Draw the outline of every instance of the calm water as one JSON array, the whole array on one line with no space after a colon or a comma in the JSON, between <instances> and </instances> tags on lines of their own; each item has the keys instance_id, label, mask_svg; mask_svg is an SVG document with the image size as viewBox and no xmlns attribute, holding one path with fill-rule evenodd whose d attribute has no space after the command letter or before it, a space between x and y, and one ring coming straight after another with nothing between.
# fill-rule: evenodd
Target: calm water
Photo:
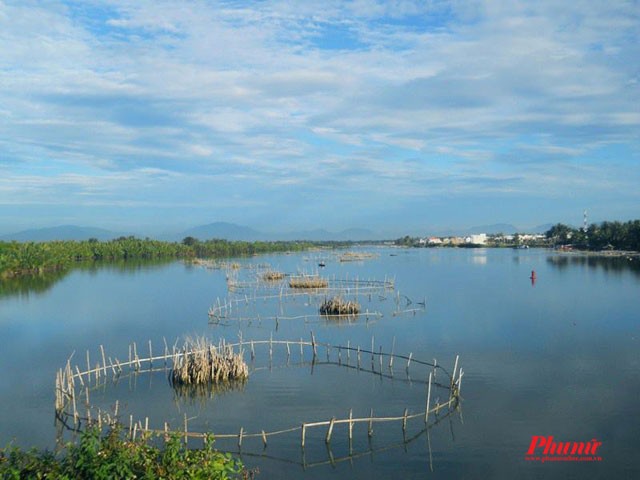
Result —
<instances>
[{"instance_id":1,"label":"calm water","mask_svg":"<svg viewBox=\"0 0 640 480\"><path fill-rule=\"evenodd\" d=\"M496 478L638 478L640 467L636 452L640 439L640 320L640 260L561 257L543 250L372 249L379 257L357 263L340 263L330 254L277 255L238 260L244 264L269 263L273 268L291 273L315 270L318 259L326 257L327 265L321 274L365 278L394 277L402 305L426 301L426 311L393 316L396 296L361 298L364 307L385 315L351 322L321 321L315 318L284 319L317 309L317 300L302 297L274 309L274 301L250 306L245 312L257 314L255 320L209 325L207 311L215 301L228 295L224 271L176 264L126 264L74 270L66 275L38 281L3 283L0 289L0 333L2 337L0 399L0 442L54 448L56 436L53 414L53 375L72 353L81 365L88 348L96 360L100 343L110 355L126 358L129 343L162 345L164 337L171 343L189 334L237 340L240 330L244 339L308 340L312 330L320 342L369 347L373 336L376 347L437 361L451 371L457 353L464 369L461 410L444 417L425 434L421 421L409 422L405 444L400 424L376 425L370 441L365 426L355 426L351 458L345 428L336 427L329 450L324 444L325 429L310 432L303 455L299 435L274 437L264 450L261 441L245 441L241 451L246 465L260 468L262 478ZM267 350L258 348L249 381L240 389L217 393L210 399L177 398L162 372L127 378L93 394L92 402L108 406L118 398L125 412L151 419L152 426L178 425L187 413L192 431L206 429L223 432L271 430L336 417L367 416L371 407L378 414L401 415L405 407L412 413L424 409L425 383L421 375L407 379L403 365L395 365L393 379L324 362L311 367L309 360L294 350L289 361L279 349L270 363ZM601 441L602 462L530 463L523 458L533 435L553 436L559 441ZM217 447L238 452L235 442L218 441ZM252 278L253 269L238 269L239 278ZM538 273L535 285L528 279L532 269Z\"/></svg>"}]
</instances>

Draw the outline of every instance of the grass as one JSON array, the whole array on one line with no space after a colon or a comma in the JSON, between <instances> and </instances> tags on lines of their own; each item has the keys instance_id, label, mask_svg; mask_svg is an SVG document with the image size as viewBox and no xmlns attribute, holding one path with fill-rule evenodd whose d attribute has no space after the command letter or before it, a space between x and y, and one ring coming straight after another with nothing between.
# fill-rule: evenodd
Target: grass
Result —
<instances>
[{"instance_id":1,"label":"grass","mask_svg":"<svg viewBox=\"0 0 640 480\"><path fill-rule=\"evenodd\" d=\"M217 480L253 478L257 472L246 470L241 462L227 454L214 450L213 436L205 438L203 449L188 449L181 441L180 434L170 434L167 439L163 448L151 445L149 435L132 441L124 439L122 426L116 423L103 433L97 426L90 427L82 433L78 442L67 444L59 454L33 449L26 451L11 445L0 450L0 478L9 480L28 479L94 479L98 480L117 479L212 479Z\"/></svg>"}]
</instances>

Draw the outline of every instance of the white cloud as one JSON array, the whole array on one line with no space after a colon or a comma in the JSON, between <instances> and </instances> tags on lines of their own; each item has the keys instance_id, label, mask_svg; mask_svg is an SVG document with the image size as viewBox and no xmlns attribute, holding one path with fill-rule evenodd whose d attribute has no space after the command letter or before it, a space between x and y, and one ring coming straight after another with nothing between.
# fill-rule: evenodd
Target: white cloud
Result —
<instances>
[{"instance_id":1,"label":"white cloud","mask_svg":"<svg viewBox=\"0 0 640 480\"><path fill-rule=\"evenodd\" d=\"M154 189L159 179L145 173L155 169L175 173L167 194L180 197L195 175L222 175L241 180L244 189L313 185L317 178L336 179L327 189L352 188L362 194L377 195L376 179L385 178L387 194L427 196L439 191L528 193L552 189L566 165L558 159L599 155L600 150L622 144L637 157L640 122L637 59L640 54L639 13L633 2L616 1L600 5L591 2L395 1L270 2L239 6L233 2L123 1L102 2L0 3L0 136L7 162L35 165L52 161L58 174L49 180L26 176L12 186L3 183L1 202L11 192L42 201L37 192L76 187L86 196L111 194L114 203L131 197L129 172L136 172L136 180ZM631 161L608 172L615 177L604 187L619 188ZM71 181L78 172L97 181L93 184ZM532 174L518 175L525 162Z\"/></svg>"}]
</instances>

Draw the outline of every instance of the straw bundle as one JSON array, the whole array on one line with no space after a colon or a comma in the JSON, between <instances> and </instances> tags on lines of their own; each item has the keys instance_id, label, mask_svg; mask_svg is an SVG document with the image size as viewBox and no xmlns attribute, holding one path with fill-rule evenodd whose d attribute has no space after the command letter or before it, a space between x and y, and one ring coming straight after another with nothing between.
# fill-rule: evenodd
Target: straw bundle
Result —
<instances>
[{"instance_id":1,"label":"straw bundle","mask_svg":"<svg viewBox=\"0 0 640 480\"><path fill-rule=\"evenodd\" d=\"M290 288L324 288L328 287L328 280L318 276L299 276L297 277L293 277L289 280L289 284Z\"/></svg>"},{"instance_id":2,"label":"straw bundle","mask_svg":"<svg viewBox=\"0 0 640 480\"><path fill-rule=\"evenodd\" d=\"M320 313L323 315L349 315L358 314L360 310L360 305L354 301L346 301L339 297L332 297L334 298L324 300L320 307Z\"/></svg>"},{"instance_id":3,"label":"straw bundle","mask_svg":"<svg viewBox=\"0 0 640 480\"><path fill-rule=\"evenodd\" d=\"M176 355L170 377L173 385L199 385L223 382L225 381L245 379L248 377L248 367L243 358L242 352L235 353L231 347L223 346L215 347L206 338L186 339L181 355Z\"/></svg>"},{"instance_id":4,"label":"straw bundle","mask_svg":"<svg viewBox=\"0 0 640 480\"><path fill-rule=\"evenodd\" d=\"M285 276L286 275L282 272L276 271L270 271L272 270L265 272L262 277L265 281L273 281L282 280Z\"/></svg>"}]
</instances>

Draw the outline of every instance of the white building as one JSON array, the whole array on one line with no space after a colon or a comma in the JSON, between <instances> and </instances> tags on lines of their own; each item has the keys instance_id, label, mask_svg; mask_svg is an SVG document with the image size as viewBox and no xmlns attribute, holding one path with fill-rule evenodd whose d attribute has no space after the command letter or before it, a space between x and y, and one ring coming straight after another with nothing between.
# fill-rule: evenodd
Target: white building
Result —
<instances>
[{"instance_id":1,"label":"white building","mask_svg":"<svg viewBox=\"0 0 640 480\"><path fill-rule=\"evenodd\" d=\"M476 234L465 237L465 243L479 244L482 245L486 244L487 240L487 235L486 233L482 233L480 234Z\"/></svg>"}]
</instances>

